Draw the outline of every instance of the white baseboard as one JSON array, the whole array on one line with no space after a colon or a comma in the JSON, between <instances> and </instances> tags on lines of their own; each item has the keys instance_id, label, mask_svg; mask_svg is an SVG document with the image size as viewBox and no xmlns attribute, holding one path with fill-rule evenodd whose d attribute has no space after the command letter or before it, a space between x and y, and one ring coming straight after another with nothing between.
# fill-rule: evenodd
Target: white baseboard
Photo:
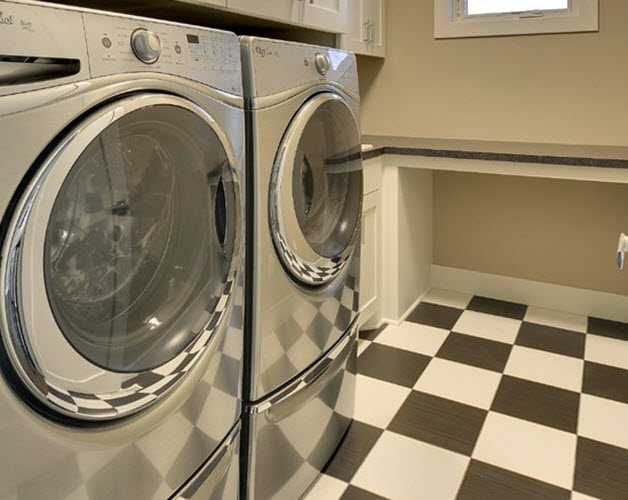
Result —
<instances>
[{"instance_id":1,"label":"white baseboard","mask_svg":"<svg viewBox=\"0 0 628 500\"><path fill-rule=\"evenodd\" d=\"M473 271L436 265L431 266L432 287L446 289L527 304L550 309L624 322L628 322L628 296L516 278Z\"/></svg>"},{"instance_id":2,"label":"white baseboard","mask_svg":"<svg viewBox=\"0 0 628 500\"><path fill-rule=\"evenodd\" d=\"M399 319L382 318L380 319L378 327L382 326L383 324L400 325L419 304L427 293L431 287L427 287L426 291L419 296L412 304L402 315Z\"/></svg>"}]
</instances>

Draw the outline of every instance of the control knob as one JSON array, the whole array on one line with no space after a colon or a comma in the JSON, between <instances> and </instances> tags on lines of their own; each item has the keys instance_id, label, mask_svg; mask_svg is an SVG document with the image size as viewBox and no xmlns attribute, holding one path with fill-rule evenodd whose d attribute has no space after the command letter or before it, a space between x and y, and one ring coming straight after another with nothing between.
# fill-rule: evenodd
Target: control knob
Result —
<instances>
[{"instance_id":1,"label":"control knob","mask_svg":"<svg viewBox=\"0 0 628 500\"><path fill-rule=\"evenodd\" d=\"M321 53L316 53L314 59L315 64L316 68L321 75L325 75L330 68L330 61L329 57L325 54Z\"/></svg>"},{"instance_id":2,"label":"control knob","mask_svg":"<svg viewBox=\"0 0 628 500\"><path fill-rule=\"evenodd\" d=\"M162 49L161 40L157 34L146 29L141 28L136 30L135 30L131 36L131 47L136 57L141 61L147 64L155 63L159 58Z\"/></svg>"}]
</instances>

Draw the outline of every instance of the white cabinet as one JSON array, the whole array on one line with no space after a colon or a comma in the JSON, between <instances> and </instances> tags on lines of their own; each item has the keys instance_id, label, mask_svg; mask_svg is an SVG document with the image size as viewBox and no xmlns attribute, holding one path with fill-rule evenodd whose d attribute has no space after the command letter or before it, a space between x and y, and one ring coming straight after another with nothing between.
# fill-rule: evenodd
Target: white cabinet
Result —
<instances>
[{"instance_id":1,"label":"white cabinet","mask_svg":"<svg viewBox=\"0 0 628 500\"><path fill-rule=\"evenodd\" d=\"M340 48L361 54L381 57L385 57L385 22L386 0L349 0L348 30L346 34L340 35Z\"/></svg>"},{"instance_id":2,"label":"white cabinet","mask_svg":"<svg viewBox=\"0 0 628 500\"><path fill-rule=\"evenodd\" d=\"M349 17L348 4L349 0L300 0L303 4L302 23L306 26L334 33L345 33L348 29L348 15Z\"/></svg>"},{"instance_id":3,"label":"white cabinet","mask_svg":"<svg viewBox=\"0 0 628 500\"><path fill-rule=\"evenodd\" d=\"M381 317L381 291L382 287L381 278L382 243L381 200L382 168L381 157L363 161L364 196L363 201L361 243L360 278L360 327L367 328L377 327Z\"/></svg>"},{"instance_id":4,"label":"white cabinet","mask_svg":"<svg viewBox=\"0 0 628 500\"><path fill-rule=\"evenodd\" d=\"M295 23L299 23L302 15L301 13L303 0L226 0L226 5L228 9L251 15L284 22Z\"/></svg>"},{"instance_id":5,"label":"white cabinet","mask_svg":"<svg viewBox=\"0 0 628 500\"><path fill-rule=\"evenodd\" d=\"M379 216L378 203L379 191L374 191L364 196L363 205L361 236L360 277L360 325L368 324L369 320L378 312L379 308L378 292L379 288L379 254L378 250L379 234L379 226L378 222Z\"/></svg>"}]
</instances>

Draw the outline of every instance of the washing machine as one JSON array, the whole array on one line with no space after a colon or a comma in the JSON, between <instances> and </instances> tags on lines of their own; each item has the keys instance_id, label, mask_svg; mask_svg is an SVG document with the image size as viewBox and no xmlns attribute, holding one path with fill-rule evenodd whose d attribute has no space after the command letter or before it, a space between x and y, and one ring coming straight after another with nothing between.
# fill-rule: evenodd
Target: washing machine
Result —
<instances>
[{"instance_id":1,"label":"washing machine","mask_svg":"<svg viewBox=\"0 0 628 500\"><path fill-rule=\"evenodd\" d=\"M233 499L238 497L243 331L244 234L243 192L244 116L238 39L232 34L189 26L31 2L2 2L0 9L0 283L0 499L162 499L167 497Z\"/></svg>"},{"instance_id":2,"label":"washing machine","mask_svg":"<svg viewBox=\"0 0 628 500\"><path fill-rule=\"evenodd\" d=\"M359 104L356 59L352 52L244 36L241 40L247 111L247 239L248 243L246 372L245 377L246 420L245 425L246 446L244 450L248 497L255 499L299 499L334 452L352 419L355 395L356 347L359 289L360 230L363 187L360 145Z\"/></svg>"}]
</instances>

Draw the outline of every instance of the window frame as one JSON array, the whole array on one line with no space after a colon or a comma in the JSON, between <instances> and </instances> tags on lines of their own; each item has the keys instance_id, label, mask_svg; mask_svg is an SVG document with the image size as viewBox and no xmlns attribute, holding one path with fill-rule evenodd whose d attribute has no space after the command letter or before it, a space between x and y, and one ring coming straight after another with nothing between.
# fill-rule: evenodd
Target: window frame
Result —
<instances>
[{"instance_id":1,"label":"window frame","mask_svg":"<svg viewBox=\"0 0 628 500\"><path fill-rule=\"evenodd\" d=\"M569 8L564 10L529 11L519 13L466 15L467 0L434 0L434 35L435 39L446 38L478 37L551 33L585 32L598 31L598 0L569 0Z\"/></svg>"}]
</instances>

